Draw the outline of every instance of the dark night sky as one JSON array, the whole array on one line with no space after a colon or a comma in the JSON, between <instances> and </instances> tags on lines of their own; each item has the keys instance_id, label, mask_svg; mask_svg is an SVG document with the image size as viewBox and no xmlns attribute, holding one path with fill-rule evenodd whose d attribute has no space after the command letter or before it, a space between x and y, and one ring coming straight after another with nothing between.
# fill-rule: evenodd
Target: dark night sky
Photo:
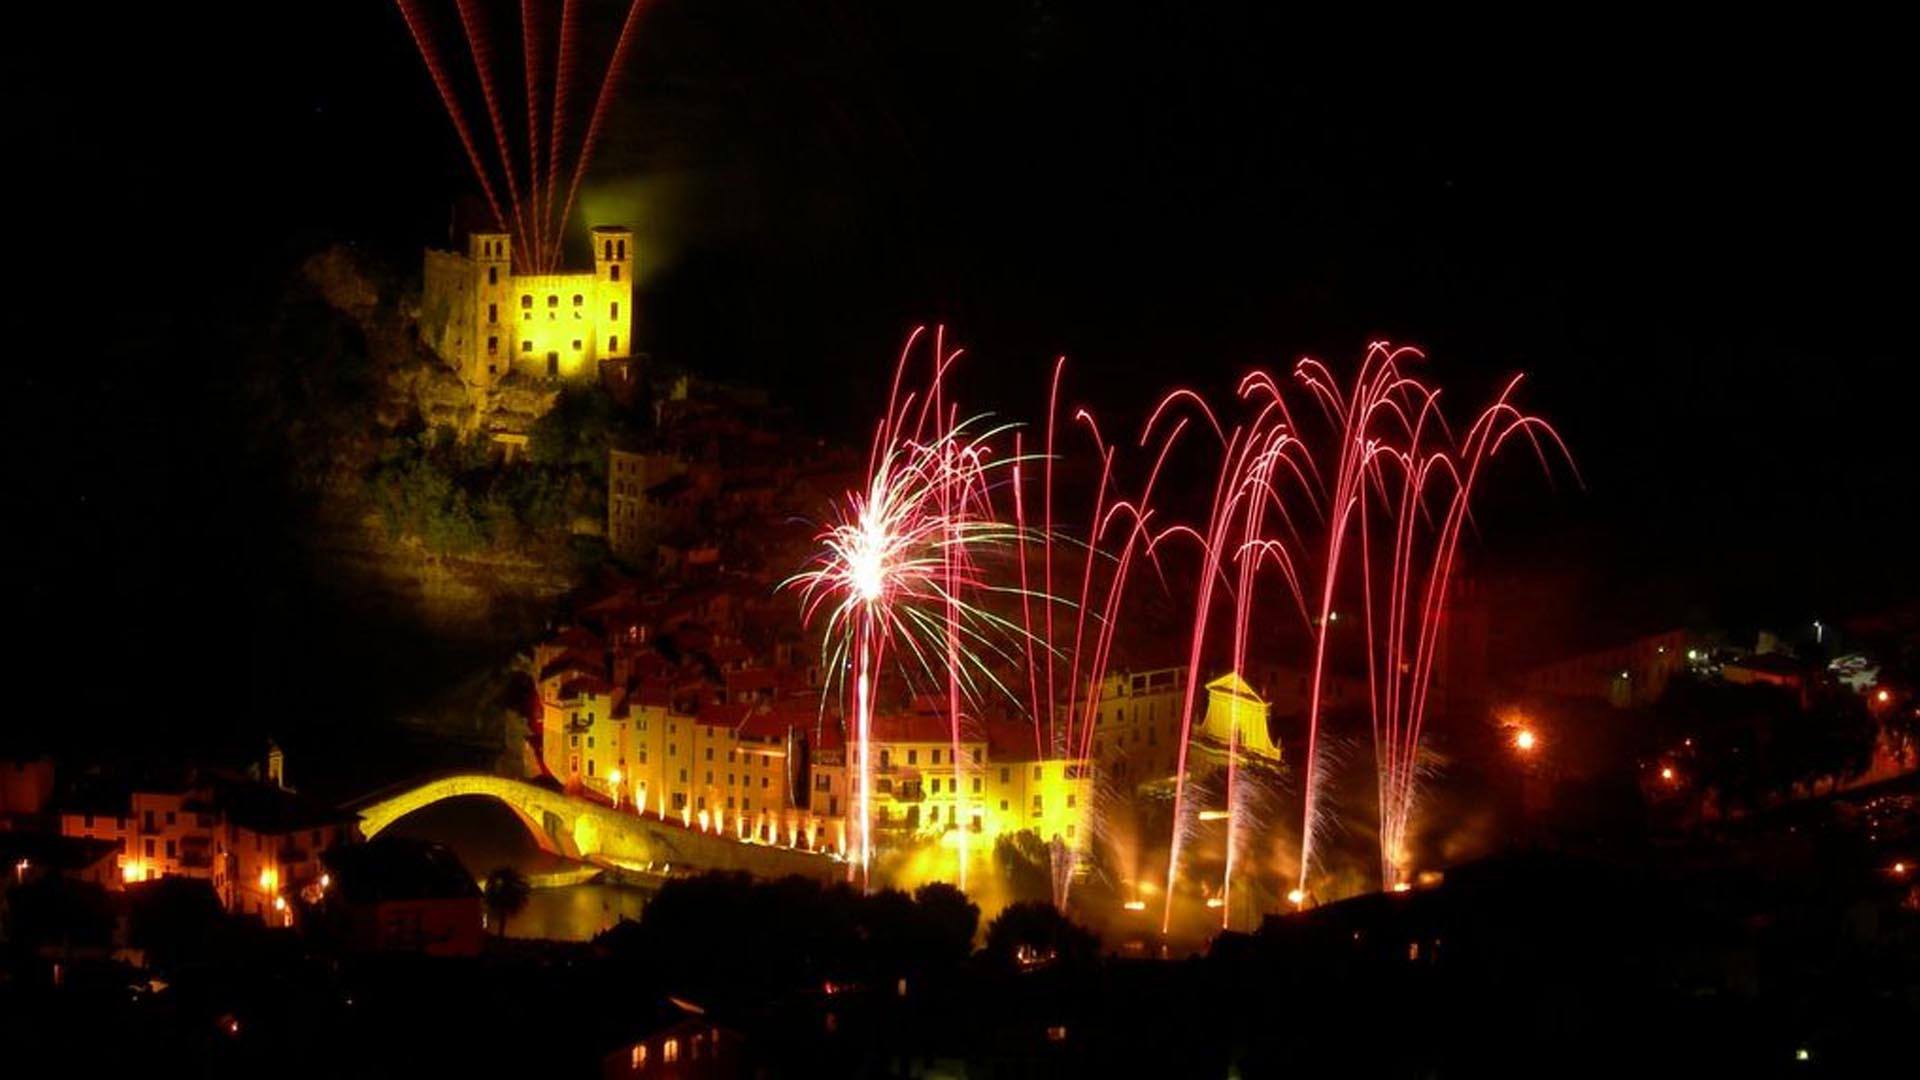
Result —
<instances>
[{"instance_id":1,"label":"dark night sky","mask_svg":"<svg viewBox=\"0 0 1920 1080\"><path fill-rule=\"evenodd\" d=\"M651 7L585 206L631 216L643 239L643 345L698 369L772 384L822 426L865 429L898 340L913 321L947 319L973 348L979 404L1023 416L1039 408L1045 365L1061 351L1116 419L1176 381L1223 389L1247 365L1288 363L1303 350L1342 360L1382 335L1427 346L1434 375L1468 401L1504 372L1534 372L1528 401L1562 422L1591 490L1547 496L1503 526L1526 538L1507 557L1586 564L1599 591L1660 611L1793 619L1913 593L1912 270L1909 79L1891 27L1644 22L1339 26L1306 19L1278 5L1155 5L1144 15L1110 3L659 2ZM14 34L5 89L16 170L10 302L53 317L12 338L8 477L26 552L11 561L35 640L27 668L92 687L99 701L150 701L209 675L196 632L249 625L297 568L271 551L277 480L233 458L236 334L303 253L343 239L412 267L422 243L444 241L448 204L473 186L392 5L366 1L71 13L85 22Z\"/></svg>"}]
</instances>

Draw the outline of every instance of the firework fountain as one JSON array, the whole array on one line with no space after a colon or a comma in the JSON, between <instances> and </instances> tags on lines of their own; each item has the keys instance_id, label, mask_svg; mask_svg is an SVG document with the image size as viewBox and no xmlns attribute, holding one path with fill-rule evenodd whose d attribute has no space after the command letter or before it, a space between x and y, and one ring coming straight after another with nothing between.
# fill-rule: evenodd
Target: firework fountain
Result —
<instances>
[{"instance_id":1,"label":"firework fountain","mask_svg":"<svg viewBox=\"0 0 1920 1080\"><path fill-rule=\"evenodd\" d=\"M1137 497L1118 495L1119 452L1085 409L1070 413L1093 447L1096 472L1087 509L1072 531L1056 520L1054 472L1063 362L1053 368L1041 454L1029 455L1023 431L962 416L949 402L946 380L958 355L935 330L931 377L921 391L903 392L903 381L924 331L916 331L902 354L886 414L876 430L865 485L847 497L811 568L793 578L809 621L823 615L831 697L851 700L851 756L856 777L854 866L864 878L873 860L871 728L880 681L888 672L944 688L960 792L962 722L990 690L1027 715L1038 755L1093 770L1101 697L1130 583L1144 562L1166 583L1164 560L1185 549L1194 557L1161 931L1167 932L1196 821L1226 820L1224 870L1209 902L1228 921L1236 879L1262 828L1246 786L1241 712L1212 737L1224 747L1223 807L1198 808L1189 776L1202 677L1209 662L1244 671L1251 651L1297 618L1310 652L1295 903L1308 897L1326 817L1323 716L1332 632L1342 605L1359 602L1378 790L1382 887L1399 887L1408 873L1407 839L1416 804L1419 755L1449 584L1482 468L1519 435L1547 466L1547 448L1566 453L1552 427L1513 405L1517 378L1455 440L1440 411L1438 393L1405 372L1419 352L1375 344L1344 386L1318 361L1302 360L1287 383L1258 371L1241 380L1231 425L1192 389L1169 393L1151 414L1138 441L1145 467ZM1154 497L1185 434L1199 429L1213 434L1212 498L1195 524L1162 521ZM1064 905L1082 848L1055 844L1054 899ZM1303 428L1289 403L1289 388L1316 404L1319 423ZM966 829L959 829L964 881Z\"/></svg>"},{"instance_id":2,"label":"firework fountain","mask_svg":"<svg viewBox=\"0 0 1920 1080\"><path fill-rule=\"evenodd\" d=\"M976 702L988 686L1007 690L993 668L1012 623L973 601L976 594L998 589L980 574L977 550L1014 542L1013 527L994 519L990 489L991 475L1014 461L994 454L995 439L1004 431L978 418L962 421L946 401L945 378L960 352L946 350L943 330L933 334L933 371L925 391L902 393L902 383L924 331L914 331L901 355L887 411L874 434L865 487L847 496L834 523L823 532L814 564L785 583L801 591L805 620L823 619L828 698L851 694L856 833L852 872L866 882L873 862L871 726L884 663L891 653L910 682L925 681L946 688L956 767L956 795L964 812L959 754L964 702ZM966 829L958 830L962 884L967 862Z\"/></svg>"}]
</instances>

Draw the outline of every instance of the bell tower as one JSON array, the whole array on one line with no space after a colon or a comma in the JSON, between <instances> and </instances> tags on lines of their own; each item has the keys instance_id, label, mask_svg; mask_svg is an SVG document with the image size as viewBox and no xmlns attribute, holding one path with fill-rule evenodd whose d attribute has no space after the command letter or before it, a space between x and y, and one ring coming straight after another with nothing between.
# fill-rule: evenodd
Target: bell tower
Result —
<instances>
[{"instance_id":1,"label":"bell tower","mask_svg":"<svg viewBox=\"0 0 1920 1080\"><path fill-rule=\"evenodd\" d=\"M595 264L596 321L597 355L600 360L624 360L632 354L631 341L634 249L632 229L622 226L594 226L591 231Z\"/></svg>"},{"instance_id":2,"label":"bell tower","mask_svg":"<svg viewBox=\"0 0 1920 1080\"><path fill-rule=\"evenodd\" d=\"M505 232L474 232L469 238L469 256L474 268L475 325L464 373L471 384L490 385L508 371L512 357L514 325L508 303L512 290L511 240Z\"/></svg>"}]
</instances>

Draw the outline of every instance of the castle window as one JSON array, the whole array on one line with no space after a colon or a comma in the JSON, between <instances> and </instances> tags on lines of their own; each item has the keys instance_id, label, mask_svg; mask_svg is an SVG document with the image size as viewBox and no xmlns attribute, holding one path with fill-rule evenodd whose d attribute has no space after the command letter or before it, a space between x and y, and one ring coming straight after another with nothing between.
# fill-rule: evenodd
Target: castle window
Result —
<instances>
[{"instance_id":1,"label":"castle window","mask_svg":"<svg viewBox=\"0 0 1920 1080\"><path fill-rule=\"evenodd\" d=\"M529 294L523 294L521 298L521 307L524 309L531 309L533 305L533 297Z\"/></svg>"},{"instance_id":2,"label":"castle window","mask_svg":"<svg viewBox=\"0 0 1920 1080\"><path fill-rule=\"evenodd\" d=\"M615 263L610 266L610 280L618 283L621 279L621 268L619 264Z\"/></svg>"},{"instance_id":3,"label":"castle window","mask_svg":"<svg viewBox=\"0 0 1920 1080\"><path fill-rule=\"evenodd\" d=\"M532 353L534 348L534 343L530 340L522 340L522 352L526 354Z\"/></svg>"},{"instance_id":4,"label":"castle window","mask_svg":"<svg viewBox=\"0 0 1920 1080\"><path fill-rule=\"evenodd\" d=\"M582 342L579 338L572 341L572 348L575 352L582 350Z\"/></svg>"},{"instance_id":5,"label":"castle window","mask_svg":"<svg viewBox=\"0 0 1920 1080\"><path fill-rule=\"evenodd\" d=\"M615 301L610 303L610 312L609 316L610 320L618 320L619 316L619 303Z\"/></svg>"},{"instance_id":6,"label":"castle window","mask_svg":"<svg viewBox=\"0 0 1920 1080\"><path fill-rule=\"evenodd\" d=\"M609 337L609 352L617 352L619 348L619 339L617 334Z\"/></svg>"},{"instance_id":7,"label":"castle window","mask_svg":"<svg viewBox=\"0 0 1920 1080\"><path fill-rule=\"evenodd\" d=\"M498 320L498 307L497 303L490 303L488 306L488 320L490 324L497 324Z\"/></svg>"},{"instance_id":8,"label":"castle window","mask_svg":"<svg viewBox=\"0 0 1920 1080\"><path fill-rule=\"evenodd\" d=\"M488 341L488 350L489 354L497 354L499 341L498 336L489 336Z\"/></svg>"},{"instance_id":9,"label":"castle window","mask_svg":"<svg viewBox=\"0 0 1920 1080\"><path fill-rule=\"evenodd\" d=\"M623 259L626 257L626 247L624 239L617 241L617 257Z\"/></svg>"},{"instance_id":10,"label":"castle window","mask_svg":"<svg viewBox=\"0 0 1920 1080\"><path fill-rule=\"evenodd\" d=\"M583 305L583 296L580 294L574 294L572 298L572 305L577 308Z\"/></svg>"},{"instance_id":11,"label":"castle window","mask_svg":"<svg viewBox=\"0 0 1920 1080\"><path fill-rule=\"evenodd\" d=\"M488 267L488 285L498 285L498 267Z\"/></svg>"},{"instance_id":12,"label":"castle window","mask_svg":"<svg viewBox=\"0 0 1920 1080\"><path fill-rule=\"evenodd\" d=\"M603 251L603 257L608 260L613 259L613 242L610 240L604 242Z\"/></svg>"},{"instance_id":13,"label":"castle window","mask_svg":"<svg viewBox=\"0 0 1920 1080\"><path fill-rule=\"evenodd\" d=\"M547 299L547 306L550 308L557 308L559 302L559 298L557 294L550 294Z\"/></svg>"}]
</instances>

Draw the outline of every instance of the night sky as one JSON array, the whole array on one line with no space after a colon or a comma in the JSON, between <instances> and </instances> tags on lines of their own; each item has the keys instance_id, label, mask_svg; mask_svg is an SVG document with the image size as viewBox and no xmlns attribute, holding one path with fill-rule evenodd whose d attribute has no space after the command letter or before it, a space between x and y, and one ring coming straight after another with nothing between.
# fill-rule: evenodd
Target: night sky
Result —
<instances>
[{"instance_id":1,"label":"night sky","mask_svg":"<svg viewBox=\"0 0 1920 1080\"><path fill-rule=\"evenodd\" d=\"M1527 402L1560 421L1589 489L1538 491L1503 515L1500 558L1571 564L1630 619L1804 619L1914 596L1913 269L1910 82L1896 32L1851 26L1846 45L1802 24L1640 22L1331 25L1273 5L1154 5L1143 15L1111 3L659 2L651 5L580 216L625 217L641 235L641 346L696 370L770 385L820 429L864 437L900 338L915 321L946 320L976 356L965 383L980 406L1032 418L1053 356L1065 352L1101 410L1120 426L1175 381L1223 392L1248 365L1287 365L1303 351L1347 361L1376 336L1420 344L1460 410L1510 371L1533 372ZM415 273L421 245L445 243L450 205L474 186L393 6L368 0L58 13L77 21L11 34L5 86L15 177L8 305L32 316L11 333L7 479L23 549L9 561L29 674L89 707L181 715L297 617L305 563L286 554L281 479L237 454L244 339L301 256L340 241Z\"/></svg>"}]
</instances>

